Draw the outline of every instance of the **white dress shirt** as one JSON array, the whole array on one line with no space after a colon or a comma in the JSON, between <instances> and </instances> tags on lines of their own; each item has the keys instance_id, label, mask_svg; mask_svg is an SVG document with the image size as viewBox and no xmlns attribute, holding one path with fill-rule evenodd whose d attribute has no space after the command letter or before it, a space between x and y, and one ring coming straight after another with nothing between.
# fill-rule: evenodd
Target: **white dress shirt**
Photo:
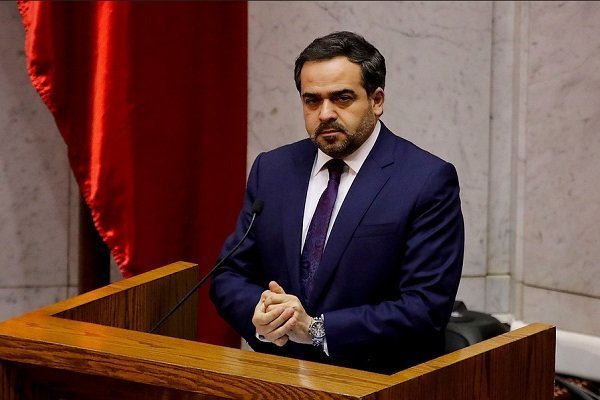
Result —
<instances>
[{"instance_id":1,"label":"white dress shirt","mask_svg":"<svg viewBox=\"0 0 600 400\"><path fill-rule=\"evenodd\" d=\"M338 213L345 198L355 178L367 157L371 151L379 135L381 125L378 120L375 127L369 138L354 152L343 159L346 165L342 174L334 207L326 236L326 243ZM319 149L314 162L309 182L305 204L303 220L302 241L302 245L300 251L302 252L309 227L311 221L319 200L327 185L329 178L328 170L324 166L332 158L324 153Z\"/></svg>"}]
</instances>

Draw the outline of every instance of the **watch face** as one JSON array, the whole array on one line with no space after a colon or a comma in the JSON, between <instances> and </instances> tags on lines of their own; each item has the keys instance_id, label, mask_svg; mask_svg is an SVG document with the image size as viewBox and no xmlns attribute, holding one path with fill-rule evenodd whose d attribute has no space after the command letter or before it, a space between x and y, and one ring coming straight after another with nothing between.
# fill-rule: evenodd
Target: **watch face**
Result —
<instances>
[{"instance_id":1,"label":"watch face","mask_svg":"<svg viewBox=\"0 0 600 400\"><path fill-rule=\"evenodd\" d=\"M324 322L320 320L315 319L311 325L309 330L309 334L314 338L323 338L325 335Z\"/></svg>"}]
</instances>

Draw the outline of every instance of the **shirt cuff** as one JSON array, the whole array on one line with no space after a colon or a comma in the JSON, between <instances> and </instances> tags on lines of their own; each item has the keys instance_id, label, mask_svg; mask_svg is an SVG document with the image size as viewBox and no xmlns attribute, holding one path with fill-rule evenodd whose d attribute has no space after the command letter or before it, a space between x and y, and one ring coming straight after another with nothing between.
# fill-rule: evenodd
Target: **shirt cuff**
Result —
<instances>
[{"instance_id":1,"label":"shirt cuff","mask_svg":"<svg viewBox=\"0 0 600 400\"><path fill-rule=\"evenodd\" d=\"M255 333L255 337L260 341L264 343L271 343L271 342L265 339L263 335L259 335L258 333Z\"/></svg>"},{"instance_id":2,"label":"shirt cuff","mask_svg":"<svg viewBox=\"0 0 600 400\"><path fill-rule=\"evenodd\" d=\"M329 357L329 354L327 344L327 339L325 336L323 343L323 350L325 354ZM255 333L255 337L260 341L264 343L271 343L271 342L265 339L264 336L260 335L257 333ZM324 322L324 314L321 314L321 319L322 317Z\"/></svg>"},{"instance_id":3,"label":"shirt cuff","mask_svg":"<svg viewBox=\"0 0 600 400\"><path fill-rule=\"evenodd\" d=\"M327 341L325 337L323 344L323 350L326 355L327 356L329 357L328 347L327 346Z\"/></svg>"},{"instance_id":4,"label":"shirt cuff","mask_svg":"<svg viewBox=\"0 0 600 400\"><path fill-rule=\"evenodd\" d=\"M323 344L323 350L325 354L329 357L329 354L327 344L327 337L324 337ZM322 317L324 324L325 322L324 314L321 314L321 319ZM325 331L326 333L326 330Z\"/></svg>"}]
</instances>

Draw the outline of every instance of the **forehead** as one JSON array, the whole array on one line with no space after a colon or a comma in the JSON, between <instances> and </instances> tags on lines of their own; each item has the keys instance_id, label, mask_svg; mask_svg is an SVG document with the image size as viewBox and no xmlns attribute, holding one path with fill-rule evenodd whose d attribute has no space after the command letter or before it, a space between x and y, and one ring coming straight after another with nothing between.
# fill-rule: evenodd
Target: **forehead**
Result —
<instances>
[{"instance_id":1,"label":"forehead","mask_svg":"<svg viewBox=\"0 0 600 400\"><path fill-rule=\"evenodd\" d=\"M316 93L324 91L336 91L344 89L352 89L356 91L362 87L361 69L359 65L350 61L345 57L336 57L332 59L320 61L310 61L305 63L302 68L300 76L301 88L301 93Z\"/></svg>"}]
</instances>

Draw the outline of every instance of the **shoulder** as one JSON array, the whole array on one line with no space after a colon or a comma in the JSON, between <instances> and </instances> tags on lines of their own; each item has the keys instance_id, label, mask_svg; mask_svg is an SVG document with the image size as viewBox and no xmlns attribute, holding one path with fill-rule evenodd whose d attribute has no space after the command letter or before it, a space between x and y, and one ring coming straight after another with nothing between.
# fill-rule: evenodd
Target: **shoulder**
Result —
<instances>
[{"instance_id":1,"label":"shoulder","mask_svg":"<svg viewBox=\"0 0 600 400\"><path fill-rule=\"evenodd\" d=\"M279 168L305 163L309 161L312 163L316 154L316 147L309 138L300 141L285 145L272 150L260 153L253 162L254 167L259 168L264 168L265 167L270 169Z\"/></svg>"},{"instance_id":2,"label":"shoulder","mask_svg":"<svg viewBox=\"0 0 600 400\"><path fill-rule=\"evenodd\" d=\"M442 204L449 204L454 213L460 209L460 186L457 172L453 164L439 157L407 140L392 133L387 129L382 131L388 144L393 143L393 162L385 168L391 168L390 175L390 185L396 193L401 193L404 198L411 198L414 215L421 215L425 212Z\"/></svg>"},{"instance_id":3,"label":"shoulder","mask_svg":"<svg viewBox=\"0 0 600 400\"><path fill-rule=\"evenodd\" d=\"M316 148L310 139L307 138L299 141L284 145L280 147L261 153L261 157L274 160L281 159L288 159L291 157L298 157L304 155L314 155L316 152Z\"/></svg>"},{"instance_id":4,"label":"shoulder","mask_svg":"<svg viewBox=\"0 0 600 400\"><path fill-rule=\"evenodd\" d=\"M393 149L391 156L396 167L402 169L409 169L417 173L421 172L428 175L432 170L447 169L454 170L453 165L449 162L434 154L427 150L422 148L410 141L390 131L386 126L382 124L382 128L378 142L380 149Z\"/></svg>"}]
</instances>

